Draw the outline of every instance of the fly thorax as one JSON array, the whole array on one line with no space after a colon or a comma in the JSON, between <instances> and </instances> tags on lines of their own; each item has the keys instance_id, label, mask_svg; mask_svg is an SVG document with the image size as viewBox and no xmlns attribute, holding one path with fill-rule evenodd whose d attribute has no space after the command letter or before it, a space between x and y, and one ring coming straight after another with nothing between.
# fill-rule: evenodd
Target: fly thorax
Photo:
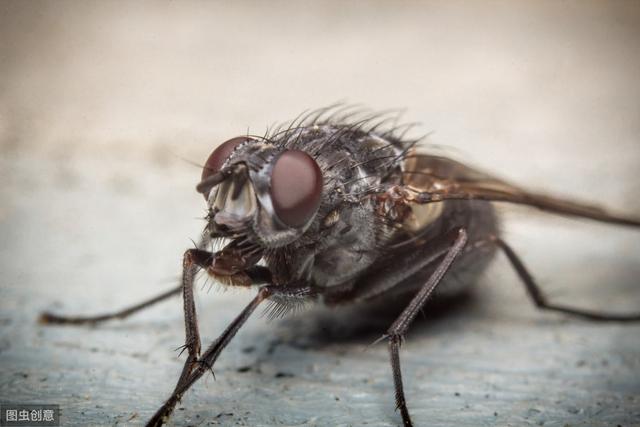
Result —
<instances>
[{"instance_id":1,"label":"fly thorax","mask_svg":"<svg viewBox=\"0 0 640 427\"><path fill-rule=\"evenodd\" d=\"M323 234L324 245L315 255L311 276L316 285L326 287L342 284L355 277L374 262L377 255L377 232L378 226L376 217L370 206L365 204L346 207L330 212L324 219L324 225L328 227Z\"/></svg>"}]
</instances>

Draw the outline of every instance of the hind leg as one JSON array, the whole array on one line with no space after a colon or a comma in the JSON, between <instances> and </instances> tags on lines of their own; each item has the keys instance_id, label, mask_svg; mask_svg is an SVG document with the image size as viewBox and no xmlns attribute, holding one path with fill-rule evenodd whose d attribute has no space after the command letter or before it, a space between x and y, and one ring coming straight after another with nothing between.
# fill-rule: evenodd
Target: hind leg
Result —
<instances>
[{"instance_id":1,"label":"hind leg","mask_svg":"<svg viewBox=\"0 0 640 427\"><path fill-rule=\"evenodd\" d=\"M497 247L501 249L525 286L527 293L535 305L541 309L560 312L597 321L640 321L640 313L620 314L584 309L552 303L547 300L539 286L538 286L520 258L510 246L503 240L495 236L490 239Z\"/></svg>"}]
</instances>

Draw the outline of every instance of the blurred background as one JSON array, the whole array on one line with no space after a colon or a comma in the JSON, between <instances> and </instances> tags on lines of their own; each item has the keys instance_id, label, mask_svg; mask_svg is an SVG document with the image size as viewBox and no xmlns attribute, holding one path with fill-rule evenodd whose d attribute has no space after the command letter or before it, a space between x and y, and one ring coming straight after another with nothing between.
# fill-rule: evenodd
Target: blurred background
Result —
<instances>
[{"instance_id":1,"label":"blurred background","mask_svg":"<svg viewBox=\"0 0 640 427\"><path fill-rule=\"evenodd\" d=\"M640 113L640 2L614 1L235 2L25 2L1 0L0 5L0 328L0 401L60 403L64 425L141 425L168 395L182 364L173 351L183 340L181 304L177 298L126 321L89 328L41 327L34 322L40 310L87 314L121 307L171 287L179 274L182 253L202 229L205 204L194 188L201 171L189 162L202 163L217 144L248 131L261 134L270 125L292 119L302 111L344 101L377 110L404 108L403 121L423 123L415 133L433 132L428 142L446 147L457 158L534 189L600 203L639 217ZM417 327L403 348L407 395L417 425L640 425L640 327L631 325L595 324L534 311L503 258L498 258L470 304ZM398 425L385 345L362 351L371 339L340 339L345 324L328 322L334 313L313 313L276 323L254 318L218 361L217 382L208 377L186 396L174 419L176 425ZM565 302L623 312L640 307L638 231L504 207L504 232L552 298ZM198 292L203 343L212 340L251 297L251 292L214 290Z\"/></svg>"}]
</instances>

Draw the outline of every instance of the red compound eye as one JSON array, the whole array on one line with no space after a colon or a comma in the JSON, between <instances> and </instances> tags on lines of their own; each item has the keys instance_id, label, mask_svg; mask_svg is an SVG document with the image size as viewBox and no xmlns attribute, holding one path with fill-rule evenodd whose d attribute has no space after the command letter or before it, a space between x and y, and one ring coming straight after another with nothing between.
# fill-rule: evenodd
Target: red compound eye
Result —
<instances>
[{"instance_id":1,"label":"red compound eye","mask_svg":"<svg viewBox=\"0 0 640 427\"><path fill-rule=\"evenodd\" d=\"M248 140L250 138L244 137L237 137L226 141L216 148L210 155L205 163L201 177L201 181L220 171L221 167L236 147L243 142ZM205 200L210 196L208 191L204 194Z\"/></svg>"},{"instance_id":2,"label":"red compound eye","mask_svg":"<svg viewBox=\"0 0 640 427\"><path fill-rule=\"evenodd\" d=\"M282 222L291 227L302 227L316 212L320 203L323 184L322 172L314 159L303 151L295 150L289 150L281 154L274 165L271 177L271 186L270 193L276 215Z\"/></svg>"}]
</instances>

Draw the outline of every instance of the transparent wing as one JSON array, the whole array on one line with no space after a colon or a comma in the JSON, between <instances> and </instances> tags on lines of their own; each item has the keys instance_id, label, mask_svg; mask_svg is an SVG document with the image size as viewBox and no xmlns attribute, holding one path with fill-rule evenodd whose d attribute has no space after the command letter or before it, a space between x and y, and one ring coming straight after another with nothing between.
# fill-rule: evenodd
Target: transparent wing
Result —
<instances>
[{"instance_id":1,"label":"transparent wing","mask_svg":"<svg viewBox=\"0 0 640 427\"><path fill-rule=\"evenodd\" d=\"M481 200L513 203L531 206L546 211L562 215L581 217L603 222L631 226L640 226L640 219L608 212L601 207L527 191L519 187L453 160L444 157L412 153L405 158L403 183L412 190L415 203L431 203L447 200Z\"/></svg>"}]
</instances>

